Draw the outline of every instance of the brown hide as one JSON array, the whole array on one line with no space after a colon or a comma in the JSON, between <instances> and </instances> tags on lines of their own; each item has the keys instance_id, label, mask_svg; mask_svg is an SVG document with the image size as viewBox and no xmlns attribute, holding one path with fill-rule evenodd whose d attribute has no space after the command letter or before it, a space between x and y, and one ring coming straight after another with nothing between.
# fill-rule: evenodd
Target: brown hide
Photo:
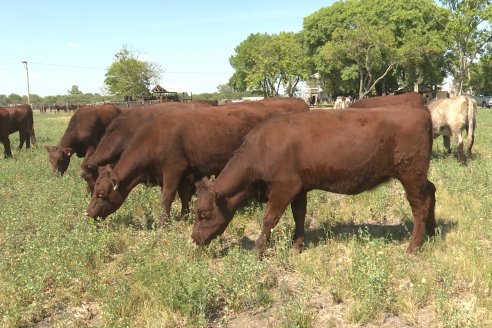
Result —
<instances>
[{"instance_id":1,"label":"brown hide","mask_svg":"<svg viewBox=\"0 0 492 328\"><path fill-rule=\"evenodd\" d=\"M353 103L350 107L353 108L367 108L380 107L402 105L411 105L420 106L424 104L424 98L418 93L414 92L410 92L397 95L381 96L377 97L365 98L359 100Z\"/></svg>"},{"instance_id":2,"label":"brown hide","mask_svg":"<svg viewBox=\"0 0 492 328\"><path fill-rule=\"evenodd\" d=\"M88 207L89 217L105 217L118 209L128 194L136 184L156 179L161 182L164 202L164 219L169 217L171 203L177 190L183 186L183 180L192 176L196 179L204 176L217 175L241 143L244 137L253 127L275 115L293 112L306 111L310 109L304 101L297 99L279 99L238 105L223 105L216 108L194 109L187 111L177 111L156 117L154 121L140 128L137 136L132 140L115 165L112 173L105 177L99 177L96 183L93 197Z\"/></svg>"},{"instance_id":3,"label":"brown hide","mask_svg":"<svg viewBox=\"0 0 492 328\"><path fill-rule=\"evenodd\" d=\"M85 158L82 164L82 176L87 182L91 194L98 176L98 166L113 165L117 161L124 150L140 128L150 122L157 116L177 110L217 106L217 101L212 101L204 100L202 101L195 101L186 103L176 102L171 102L142 106L132 107L113 121L112 121L97 147L93 153ZM148 183L153 185L153 181Z\"/></svg>"},{"instance_id":4,"label":"brown hide","mask_svg":"<svg viewBox=\"0 0 492 328\"><path fill-rule=\"evenodd\" d=\"M65 132L57 146L46 146L54 175L58 171L62 176L68 168L71 156L75 153L79 157L84 157L88 152L92 152L99 142L110 122L120 114L122 111L113 104L105 104L94 106L86 106L75 111L70 120Z\"/></svg>"},{"instance_id":5,"label":"brown hide","mask_svg":"<svg viewBox=\"0 0 492 328\"><path fill-rule=\"evenodd\" d=\"M1 141L4 147L4 156L5 158L12 157L12 155L9 137L10 127L9 116L9 112L4 108L0 108L0 143Z\"/></svg>"},{"instance_id":6,"label":"brown hide","mask_svg":"<svg viewBox=\"0 0 492 328\"><path fill-rule=\"evenodd\" d=\"M198 199L195 206L196 216L192 238L199 244L207 243L224 231L236 211L248 198L260 196L267 201L261 234L255 245L261 251L282 214L290 203L296 224L294 236L294 246L301 247L304 240L304 223L307 201L306 193L314 188L336 193L352 195L368 190L392 178L398 179L403 185L414 216L413 236L407 251L411 252L423 244L425 230L432 236L435 228L434 207L434 185L427 180L432 144L432 127L430 113L422 106L397 106L393 107L328 111L313 111L274 118L250 132L243 143L213 183L205 182L198 184Z\"/></svg>"},{"instance_id":7,"label":"brown hide","mask_svg":"<svg viewBox=\"0 0 492 328\"><path fill-rule=\"evenodd\" d=\"M18 105L20 106L6 107L0 107L6 109L9 113L9 134L19 132L20 143L18 148L21 150L25 142L28 150L30 147L30 142L35 143L34 125L33 118L33 113L32 109L30 105Z\"/></svg>"}]
</instances>

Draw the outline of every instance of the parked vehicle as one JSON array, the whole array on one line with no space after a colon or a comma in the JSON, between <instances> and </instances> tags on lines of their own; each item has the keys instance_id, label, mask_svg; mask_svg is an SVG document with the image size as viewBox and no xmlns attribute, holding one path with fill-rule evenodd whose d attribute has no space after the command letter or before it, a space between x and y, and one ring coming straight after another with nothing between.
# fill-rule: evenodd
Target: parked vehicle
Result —
<instances>
[{"instance_id":1,"label":"parked vehicle","mask_svg":"<svg viewBox=\"0 0 492 328\"><path fill-rule=\"evenodd\" d=\"M477 101L477 105L481 106L483 108L491 108L492 106L492 96L477 95L472 97Z\"/></svg>"}]
</instances>

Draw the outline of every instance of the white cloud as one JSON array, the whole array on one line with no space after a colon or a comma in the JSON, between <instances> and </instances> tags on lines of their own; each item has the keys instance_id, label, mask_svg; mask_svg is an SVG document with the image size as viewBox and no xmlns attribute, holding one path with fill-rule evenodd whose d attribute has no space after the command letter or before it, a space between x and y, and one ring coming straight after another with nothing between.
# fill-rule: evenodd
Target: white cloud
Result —
<instances>
[{"instance_id":1,"label":"white cloud","mask_svg":"<svg viewBox=\"0 0 492 328\"><path fill-rule=\"evenodd\" d=\"M80 46L80 44L75 42L70 42L66 45L70 48L79 48Z\"/></svg>"}]
</instances>

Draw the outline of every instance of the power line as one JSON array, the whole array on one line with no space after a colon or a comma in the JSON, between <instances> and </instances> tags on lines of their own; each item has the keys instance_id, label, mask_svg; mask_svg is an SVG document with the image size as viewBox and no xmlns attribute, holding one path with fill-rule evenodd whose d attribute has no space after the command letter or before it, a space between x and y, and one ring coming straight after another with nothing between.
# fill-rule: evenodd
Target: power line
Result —
<instances>
[{"instance_id":1,"label":"power line","mask_svg":"<svg viewBox=\"0 0 492 328\"><path fill-rule=\"evenodd\" d=\"M107 68L94 67L84 66L65 65L61 64L39 63L40 62L38 62L31 62L29 63L38 65L47 66L61 67L70 68L76 68L85 69L102 70Z\"/></svg>"},{"instance_id":2,"label":"power line","mask_svg":"<svg viewBox=\"0 0 492 328\"><path fill-rule=\"evenodd\" d=\"M33 65L33 64L37 65L46 66L58 67L67 68L85 69L96 70L106 70L107 68L96 67L86 66L71 65L57 64L49 63L33 62L29 62L29 64ZM231 72L219 72L199 71L164 71L164 74L183 74L206 75L230 75L233 73ZM14 65L20 64L17 62L15 63L0 63L0 65Z\"/></svg>"}]
</instances>

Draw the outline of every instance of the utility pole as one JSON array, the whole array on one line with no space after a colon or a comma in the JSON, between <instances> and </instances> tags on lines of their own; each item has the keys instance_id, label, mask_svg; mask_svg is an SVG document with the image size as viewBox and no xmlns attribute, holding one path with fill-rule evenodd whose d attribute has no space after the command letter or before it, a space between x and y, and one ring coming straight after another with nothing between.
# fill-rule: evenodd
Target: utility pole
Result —
<instances>
[{"instance_id":1,"label":"utility pole","mask_svg":"<svg viewBox=\"0 0 492 328\"><path fill-rule=\"evenodd\" d=\"M22 61L26 70L27 82L27 100L29 105L31 104L30 101L30 95L29 78L28 65L27 61Z\"/></svg>"}]
</instances>

